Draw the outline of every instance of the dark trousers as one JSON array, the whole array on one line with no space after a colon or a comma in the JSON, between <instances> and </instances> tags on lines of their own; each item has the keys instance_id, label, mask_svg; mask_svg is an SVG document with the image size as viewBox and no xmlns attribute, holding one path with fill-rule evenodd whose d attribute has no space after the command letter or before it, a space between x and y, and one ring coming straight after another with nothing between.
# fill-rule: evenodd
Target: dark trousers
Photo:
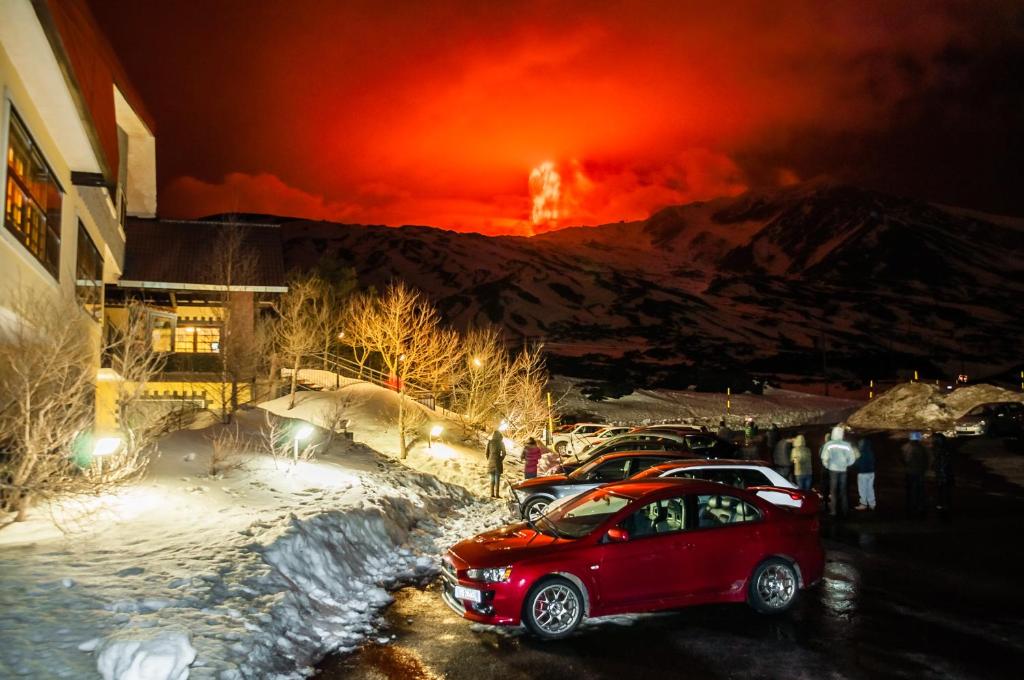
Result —
<instances>
[{"instance_id":1,"label":"dark trousers","mask_svg":"<svg viewBox=\"0 0 1024 680\"><path fill-rule=\"evenodd\" d=\"M500 487L501 471L490 471L491 493L491 497L500 497Z\"/></svg>"},{"instance_id":2,"label":"dark trousers","mask_svg":"<svg viewBox=\"0 0 1024 680\"><path fill-rule=\"evenodd\" d=\"M842 515L846 515L849 509L848 496L848 474L845 470L840 472L829 470L830 511L832 516Z\"/></svg>"},{"instance_id":3,"label":"dark trousers","mask_svg":"<svg viewBox=\"0 0 1024 680\"><path fill-rule=\"evenodd\" d=\"M906 487L906 510L909 515L922 515L926 513L925 502L925 479L924 474L911 473L907 473L905 477Z\"/></svg>"}]
</instances>

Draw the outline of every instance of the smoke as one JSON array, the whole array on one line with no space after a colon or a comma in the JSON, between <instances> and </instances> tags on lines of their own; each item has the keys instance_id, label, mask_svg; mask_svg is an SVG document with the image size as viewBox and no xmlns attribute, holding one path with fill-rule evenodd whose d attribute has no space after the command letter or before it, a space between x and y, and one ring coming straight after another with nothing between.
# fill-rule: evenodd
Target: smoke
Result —
<instances>
[{"instance_id":1,"label":"smoke","mask_svg":"<svg viewBox=\"0 0 1024 680\"><path fill-rule=\"evenodd\" d=\"M545 161L532 170L529 177L529 189L532 201L531 222L536 227L556 227L558 222L561 197L561 177L552 161Z\"/></svg>"}]
</instances>

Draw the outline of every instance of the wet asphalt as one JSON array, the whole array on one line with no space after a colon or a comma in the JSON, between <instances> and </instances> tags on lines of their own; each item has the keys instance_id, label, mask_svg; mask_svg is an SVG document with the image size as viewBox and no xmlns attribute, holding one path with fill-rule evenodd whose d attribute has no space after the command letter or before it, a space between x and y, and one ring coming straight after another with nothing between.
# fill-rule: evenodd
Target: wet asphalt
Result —
<instances>
[{"instance_id":1,"label":"wet asphalt","mask_svg":"<svg viewBox=\"0 0 1024 680\"><path fill-rule=\"evenodd\" d=\"M659 614L591 620L565 641L541 642L516 629L479 626L458 617L442 603L436 585L402 590L384 615L386 644L372 643L356 654L324 660L319 678L389 679L572 678L1024 678L1024 490L980 464L979 456L1024 456L1019 443L975 440L959 451L954 514L911 519L904 514L902 468L898 461L898 442L882 436L875 439L879 467L876 485L879 507L873 514L855 513L841 521L827 521L821 530L827 551L826 577L783 616L761 616L743 605L700 606Z\"/></svg>"}]
</instances>

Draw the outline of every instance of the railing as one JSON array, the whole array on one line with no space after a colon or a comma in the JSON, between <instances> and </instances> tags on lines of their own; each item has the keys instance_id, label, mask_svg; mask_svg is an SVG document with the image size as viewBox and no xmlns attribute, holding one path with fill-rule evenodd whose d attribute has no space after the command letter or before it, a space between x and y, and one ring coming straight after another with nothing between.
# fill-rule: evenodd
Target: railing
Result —
<instances>
[{"instance_id":1,"label":"railing","mask_svg":"<svg viewBox=\"0 0 1024 680\"><path fill-rule=\"evenodd\" d=\"M299 379L303 379L303 372L309 377L309 382L323 389L340 388L342 378L362 380L396 391L400 391L412 399L432 409L436 409L435 397L432 391L407 381L400 382L393 376L368 366L362 366L350 359L329 353L322 353L308 356L309 362L306 367L300 369ZM282 373L289 370L285 368Z\"/></svg>"}]
</instances>

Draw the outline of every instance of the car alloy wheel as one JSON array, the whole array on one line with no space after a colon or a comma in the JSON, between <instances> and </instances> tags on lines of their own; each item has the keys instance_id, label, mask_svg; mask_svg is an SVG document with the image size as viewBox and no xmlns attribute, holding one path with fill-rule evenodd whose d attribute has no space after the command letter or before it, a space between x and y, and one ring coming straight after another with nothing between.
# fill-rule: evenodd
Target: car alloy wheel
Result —
<instances>
[{"instance_id":1,"label":"car alloy wheel","mask_svg":"<svg viewBox=\"0 0 1024 680\"><path fill-rule=\"evenodd\" d=\"M555 449L556 453L563 454L567 447L567 443L563 441L560 441L555 444Z\"/></svg>"},{"instance_id":2,"label":"car alloy wheel","mask_svg":"<svg viewBox=\"0 0 1024 680\"><path fill-rule=\"evenodd\" d=\"M544 514L550 504L549 500L545 498L538 498L527 503L524 509L524 518L531 522L534 522Z\"/></svg>"},{"instance_id":3,"label":"car alloy wheel","mask_svg":"<svg viewBox=\"0 0 1024 680\"><path fill-rule=\"evenodd\" d=\"M577 627L582 618L583 602L578 589L563 578L545 582L531 594L528 603L528 623L533 632L544 638L559 638L569 634Z\"/></svg>"},{"instance_id":4,"label":"car alloy wheel","mask_svg":"<svg viewBox=\"0 0 1024 680\"><path fill-rule=\"evenodd\" d=\"M780 612L788 609L795 599L798 589L798 580L794 568L788 563L780 559L772 559L762 564L755 572L750 594L751 604L759 611L765 613Z\"/></svg>"}]
</instances>

